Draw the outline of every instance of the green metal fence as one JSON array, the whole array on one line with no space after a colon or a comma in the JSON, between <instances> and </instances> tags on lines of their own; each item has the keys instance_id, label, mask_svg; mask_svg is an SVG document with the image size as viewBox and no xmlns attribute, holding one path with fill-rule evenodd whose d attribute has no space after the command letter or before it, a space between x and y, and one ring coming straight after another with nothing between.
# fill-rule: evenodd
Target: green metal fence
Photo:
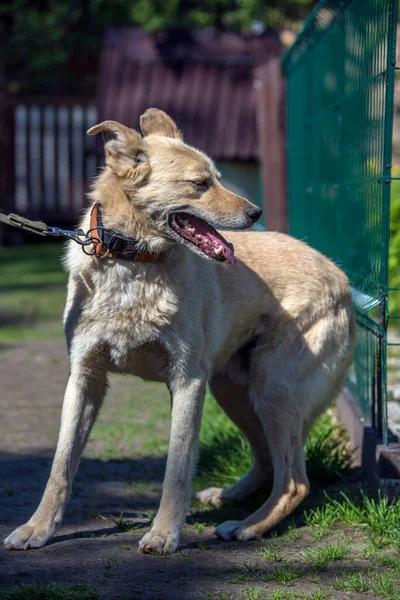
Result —
<instances>
[{"instance_id":1,"label":"green metal fence","mask_svg":"<svg viewBox=\"0 0 400 600\"><path fill-rule=\"evenodd\" d=\"M397 0L328 0L320 2L308 18L302 31L283 59L283 67L287 75L289 225L291 234L306 241L333 259L349 275L357 314L358 331L354 365L349 382L365 415L369 417L387 444L386 375L386 335L388 319L388 257L392 138L397 12Z\"/></svg>"}]
</instances>

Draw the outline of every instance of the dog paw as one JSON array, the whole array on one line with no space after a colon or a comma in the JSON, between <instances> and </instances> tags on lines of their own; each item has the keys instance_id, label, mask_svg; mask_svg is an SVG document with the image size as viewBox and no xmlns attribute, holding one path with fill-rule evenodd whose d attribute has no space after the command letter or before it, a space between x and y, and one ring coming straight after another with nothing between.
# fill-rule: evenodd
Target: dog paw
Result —
<instances>
[{"instance_id":1,"label":"dog paw","mask_svg":"<svg viewBox=\"0 0 400 600\"><path fill-rule=\"evenodd\" d=\"M54 530L46 526L34 524L29 522L14 530L4 541L5 548L9 550L26 550L30 548L38 548L44 546L53 534Z\"/></svg>"},{"instance_id":2,"label":"dog paw","mask_svg":"<svg viewBox=\"0 0 400 600\"><path fill-rule=\"evenodd\" d=\"M139 550L144 553L165 554L175 552L178 547L179 541L179 534L165 534L156 530L155 531L151 530L139 541Z\"/></svg>"},{"instance_id":3,"label":"dog paw","mask_svg":"<svg viewBox=\"0 0 400 600\"><path fill-rule=\"evenodd\" d=\"M250 527L245 525L240 521L226 521L220 525L216 528L214 533L220 538L227 541L234 540L244 541L248 541L256 538L257 536L254 530Z\"/></svg>"},{"instance_id":4,"label":"dog paw","mask_svg":"<svg viewBox=\"0 0 400 600\"><path fill-rule=\"evenodd\" d=\"M223 489L219 488L211 487L196 493L196 497L202 504L206 504L211 505L218 508L222 505L223 501L222 495Z\"/></svg>"}]
</instances>

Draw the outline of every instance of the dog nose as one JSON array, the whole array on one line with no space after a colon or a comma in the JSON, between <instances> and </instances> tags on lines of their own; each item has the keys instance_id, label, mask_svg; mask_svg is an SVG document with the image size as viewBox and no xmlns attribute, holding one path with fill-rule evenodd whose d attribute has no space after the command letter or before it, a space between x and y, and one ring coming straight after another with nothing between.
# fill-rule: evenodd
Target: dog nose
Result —
<instances>
[{"instance_id":1,"label":"dog nose","mask_svg":"<svg viewBox=\"0 0 400 600\"><path fill-rule=\"evenodd\" d=\"M260 218L263 213L263 211L259 208L248 208L246 211L247 217L254 223Z\"/></svg>"}]
</instances>

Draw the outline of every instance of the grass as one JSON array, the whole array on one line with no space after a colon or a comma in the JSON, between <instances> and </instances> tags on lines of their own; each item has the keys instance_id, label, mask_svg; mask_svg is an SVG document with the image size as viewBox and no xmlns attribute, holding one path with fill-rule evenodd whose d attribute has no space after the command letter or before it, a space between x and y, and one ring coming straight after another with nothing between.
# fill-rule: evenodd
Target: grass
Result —
<instances>
[{"instance_id":1,"label":"grass","mask_svg":"<svg viewBox=\"0 0 400 600\"><path fill-rule=\"evenodd\" d=\"M35 339L60 338L63 334L61 322L65 300L67 277L61 266L60 259L62 252L62 247L61 243L48 242L39 244L30 244L20 247L0 248L0 262L1 266L0 287L0 343L15 341Z\"/></svg>"},{"instance_id":2,"label":"grass","mask_svg":"<svg viewBox=\"0 0 400 600\"><path fill-rule=\"evenodd\" d=\"M334 561L342 560L349 552L350 547L344 544L338 544L330 544L314 549L310 549L302 552L302 558L309 568L310 568L314 571L326 571L329 565Z\"/></svg>"},{"instance_id":3,"label":"grass","mask_svg":"<svg viewBox=\"0 0 400 600\"><path fill-rule=\"evenodd\" d=\"M28 584L0 590L0 600L98 600L98 594L95 588L90 585L75 585L71 586L54 584L44 585L39 585L35 583Z\"/></svg>"},{"instance_id":4,"label":"grass","mask_svg":"<svg viewBox=\"0 0 400 600\"><path fill-rule=\"evenodd\" d=\"M291 600L295 597L292 593L285 590L275 590L270 597L271 600Z\"/></svg>"},{"instance_id":5,"label":"grass","mask_svg":"<svg viewBox=\"0 0 400 600\"><path fill-rule=\"evenodd\" d=\"M260 548L257 548L257 554L268 561L273 562L280 562L284 561L284 559L281 554L274 546L269 545L265 545Z\"/></svg>"},{"instance_id":6,"label":"grass","mask_svg":"<svg viewBox=\"0 0 400 600\"><path fill-rule=\"evenodd\" d=\"M340 522L353 527L362 527L370 536L371 543L382 547L393 543L400 548L400 497L390 503L387 497L378 494L378 499L371 498L362 492L355 500L342 492L338 499L331 499L327 494L325 504L305 512L305 520L307 524L317 528L330 529L335 523Z\"/></svg>"},{"instance_id":7,"label":"grass","mask_svg":"<svg viewBox=\"0 0 400 600\"><path fill-rule=\"evenodd\" d=\"M143 457L161 457L166 455L168 444L168 434L170 415L170 408L169 395L166 386L154 383L146 383L136 379L132 387L132 393L126 393L126 387L120 393L118 380L112 380L110 399L118 396L118 403L107 402L96 423L89 439L85 454L103 460L119 460ZM147 496L151 479L146 472L144 482L136 480L126 483L131 485L133 493L138 496Z\"/></svg>"},{"instance_id":8,"label":"grass","mask_svg":"<svg viewBox=\"0 0 400 600\"><path fill-rule=\"evenodd\" d=\"M343 572L339 578L338 576L331 587L335 590L341 590L351 594L352 592L361 593L371 592L374 594L382 596L388 600L400 600L400 592L398 584L398 574L390 572L386 573L376 572L369 570L364 572L357 572L349 573Z\"/></svg>"},{"instance_id":9,"label":"grass","mask_svg":"<svg viewBox=\"0 0 400 600\"><path fill-rule=\"evenodd\" d=\"M269 582L274 581L284 586L291 586L301 575L299 571L292 568L288 566L283 566L275 569L271 572L263 576L262 577L263 581Z\"/></svg>"},{"instance_id":10,"label":"grass","mask_svg":"<svg viewBox=\"0 0 400 600\"><path fill-rule=\"evenodd\" d=\"M110 518L120 530L125 531L131 531L129 532L135 531L141 527L141 523L134 523L128 520L124 519L122 512L119 517L113 517L111 516Z\"/></svg>"}]
</instances>

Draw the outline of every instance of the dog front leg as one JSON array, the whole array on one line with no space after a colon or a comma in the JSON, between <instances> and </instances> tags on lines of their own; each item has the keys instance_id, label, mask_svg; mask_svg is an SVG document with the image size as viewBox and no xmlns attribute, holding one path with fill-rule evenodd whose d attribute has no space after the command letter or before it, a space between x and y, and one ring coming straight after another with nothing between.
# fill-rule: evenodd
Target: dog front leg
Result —
<instances>
[{"instance_id":1,"label":"dog front leg","mask_svg":"<svg viewBox=\"0 0 400 600\"><path fill-rule=\"evenodd\" d=\"M69 497L73 477L77 469L82 452L106 391L106 373L89 374L78 369L76 373L70 376L66 389L62 411L61 424L57 448L49 479L41 501L36 511L28 522L14 530L4 541L6 549L25 549L42 547L50 539L61 522L66 504Z\"/></svg>"},{"instance_id":2,"label":"dog front leg","mask_svg":"<svg viewBox=\"0 0 400 600\"><path fill-rule=\"evenodd\" d=\"M191 500L191 479L195 464L200 426L205 393L205 379L193 379L185 385L171 386L172 401L171 430L167 464L160 507L151 529L140 541L139 548L142 552L151 553L171 553L177 549L181 532Z\"/></svg>"}]
</instances>

